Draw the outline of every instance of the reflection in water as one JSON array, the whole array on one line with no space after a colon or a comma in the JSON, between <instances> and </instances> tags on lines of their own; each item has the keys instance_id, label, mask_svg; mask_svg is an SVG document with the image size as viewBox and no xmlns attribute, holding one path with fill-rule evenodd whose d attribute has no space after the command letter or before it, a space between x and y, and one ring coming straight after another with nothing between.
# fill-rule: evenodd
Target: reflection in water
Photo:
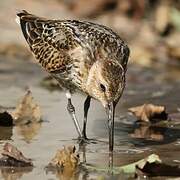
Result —
<instances>
[{"instance_id":1,"label":"reflection in water","mask_svg":"<svg viewBox=\"0 0 180 180\"><path fill-rule=\"evenodd\" d=\"M79 170L75 171L71 169L67 168L64 169L52 167L47 167L46 170L47 175L49 172L50 172L54 174L55 174L56 178L60 180L68 180L72 179L70 180L75 180L79 179Z\"/></svg>"},{"instance_id":2,"label":"reflection in water","mask_svg":"<svg viewBox=\"0 0 180 180\"><path fill-rule=\"evenodd\" d=\"M131 134L130 135L131 137L136 138L137 138L156 141L160 141L164 140L164 134L163 134L165 130L166 129L162 128L164 129L153 126L145 124L142 124L140 125L133 130L135 131Z\"/></svg>"},{"instance_id":3,"label":"reflection in water","mask_svg":"<svg viewBox=\"0 0 180 180\"><path fill-rule=\"evenodd\" d=\"M133 143L135 144L141 141L142 144L143 142L143 145L158 144L165 144L176 141L176 140L180 138L180 129L172 128L165 126L158 126L155 124L139 123L135 123L134 125L134 129L129 133L130 135L130 137L134 138Z\"/></svg>"},{"instance_id":4,"label":"reflection in water","mask_svg":"<svg viewBox=\"0 0 180 180\"><path fill-rule=\"evenodd\" d=\"M82 177L82 179L87 179L89 176L89 171L86 167L87 164L91 166L93 167L92 163L91 165L87 162L86 154L87 150L87 145L89 144L85 143L80 143L79 146L79 152L82 157L81 165L83 165L80 168L81 172L80 170L80 174ZM112 175L113 175L113 161L114 159L113 152L109 152L108 155L109 153L108 159L109 157L108 165L109 171L108 171L109 173L107 174ZM84 165L86 166L83 166Z\"/></svg>"},{"instance_id":5,"label":"reflection in water","mask_svg":"<svg viewBox=\"0 0 180 180\"><path fill-rule=\"evenodd\" d=\"M74 170L70 170L68 169L64 170L63 171L61 170L56 170L56 174L55 172L57 179L62 180L67 180L72 179L70 180L75 180L79 179L78 176L79 178L79 173L78 172L74 172Z\"/></svg>"},{"instance_id":6,"label":"reflection in water","mask_svg":"<svg viewBox=\"0 0 180 180\"><path fill-rule=\"evenodd\" d=\"M34 122L36 123L32 123L25 125L20 125L16 127L17 129L18 134L22 136L27 143L30 143L33 138L38 134L41 127L41 122Z\"/></svg>"},{"instance_id":7,"label":"reflection in water","mask_svg":"<svg viewBox=\"0 0 180 180\"><path fill-rule=\"evenodd\" d=\"M0 133L1 131L0 136L0 140L10 140L12 136L13 132L12 133L13 127L4 127L0 126Z\"/></svg>"},{"instance_id":8,"label":"reflection in water","mask_svg":"<svg viewBox=\"0 0 180 180\"><path fill-rule=\"evenodd\" d=\"M1 168L0 173L1 171L1 177L5 180L20 180L18 179L22 178L23 175L32 171L33 167L28 167L24 168Z\"/></svg>"}]
</instances>

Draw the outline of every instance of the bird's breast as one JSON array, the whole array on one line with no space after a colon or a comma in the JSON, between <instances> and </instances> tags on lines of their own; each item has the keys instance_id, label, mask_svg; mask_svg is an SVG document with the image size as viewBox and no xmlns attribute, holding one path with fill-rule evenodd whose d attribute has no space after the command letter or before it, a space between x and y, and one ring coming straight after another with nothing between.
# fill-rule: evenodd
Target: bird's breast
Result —
<instances>
[{"instance_id":1,"label":"bird's breast","mask_svg":"<svg viewBox=\"0 0 180 180\"><path fill-rule=\"evenodd\" d=\"M68 52L69 55L72 59L72 63L71 76L70 74L73 83L79 87L81 89L83 89L83 87L87 80L88 75L90 68L92 65L93 61L90 56L87 49L81 46L79 46L73 49Z\"/></svg>"}]
</instances>

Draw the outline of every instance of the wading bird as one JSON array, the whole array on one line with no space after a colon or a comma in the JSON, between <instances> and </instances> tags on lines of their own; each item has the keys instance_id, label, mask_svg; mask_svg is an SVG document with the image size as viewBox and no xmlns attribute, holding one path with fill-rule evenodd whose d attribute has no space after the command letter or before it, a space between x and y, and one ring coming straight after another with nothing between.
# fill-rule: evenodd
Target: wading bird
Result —
<instances>
[{"instance_id":1,"label":"wading bird","mask_svg":"<svg viewBox=\"0 0 180 180\"><path fill-rule=\"evenodd\" d=\"M87 116L90 105L91 98L99 100L107 111L108 117L109 139L109 150L113 152L114 140L114 119L115 107L121 96L125 86L125 76L129 54L129 49L125 42L115 33L110 28L97 24L91 22L74 20L50 20L33 15L24 10L16 14L21 28L22 32L32 52L39 63L52 76L65 88L68 101L67 108L73 120L80 139L87 140L86 131ZM84 103L84 114L83 129L82 132L75 114L75 109L71 100L71 92L69 89L69 85L73 86L86 93L87 97Z\"/></svg>"}]
</instances>

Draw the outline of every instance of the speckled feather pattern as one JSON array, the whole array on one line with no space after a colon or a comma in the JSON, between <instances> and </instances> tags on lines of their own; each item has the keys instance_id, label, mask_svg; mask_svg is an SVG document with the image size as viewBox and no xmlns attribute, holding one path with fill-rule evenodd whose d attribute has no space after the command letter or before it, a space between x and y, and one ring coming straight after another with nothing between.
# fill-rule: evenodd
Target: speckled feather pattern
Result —
<instances>
[{"instance_id":1,"label":"speckled feather pattern","mask_svg":"<svg viewBox=\"0 0 180 180\"><path fill-rule=\"evenodd\" d=\"M110 29L102 25L100 25L90 22L85 21L69 20L50 20L38 17L34 15L30 14L25 11L23 11L17 14L20 19L21 28L25 38L29 46L35 57L42 66L52 75L59 81L67 81L76 86L80 89L83 89L83 85L87 80L90 70L93 64L97 61L105 61L104 70L104 76L111 76L114 78L106 78L113 81L112 86L112 91L117 89L114 87L117 83L119 76L115 76L122 71L121 68L113 68L116 66L112 66L113 69L110 70L107 68L111 67L111 63L115 62L115 64L119 64L126 72L126 68L129 55L129 48L121 38L115 33Z\"/></svg>"}]
</instances>

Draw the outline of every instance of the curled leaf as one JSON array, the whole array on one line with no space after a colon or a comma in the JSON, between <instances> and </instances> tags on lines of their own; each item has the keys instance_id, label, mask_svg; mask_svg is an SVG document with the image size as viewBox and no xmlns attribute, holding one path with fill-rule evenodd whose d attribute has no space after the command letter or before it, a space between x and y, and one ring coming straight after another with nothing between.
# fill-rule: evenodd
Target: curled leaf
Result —
<instances>
[{"instance_id":1,"label":"curled leaf","mask_svg":"<svg viewBox=\"0 0 180 180\"><path fill-rule=\"evenodd\" d=\"M58 179L79 179L78 176L79 176L77 172L78 172L79 159L79 155L75 152L76 150L75 146L67 146L69 147L65 147L62 149L57 151L56 155L55 156L51 161L47 167L46 168L46 173L51 172L55 173Z\"/></svg>"},{"instance_id":2,"label":"curled leaf","mask_svg":"<svg viewBox=\"0 0 180 180\"><path fill-rule=\"evenodd\" d=\"M75 146L67 146L69 147L65 147L61 150L58 150L55 156L51 161L49 165L52 166L61 168L66 169L76 169L77 166L79 162L79 155L75 152L76 150Z\"/></svg>"},{"instance_id":3,"label":"curled leaf","mask_svg":"<svg viewBox=\"0 0 180 180\"><path fill-rule=\"evenodd\" d=\"M136 116L138 120L148 122L154 119L158 119L157 118L162 120L163 119L167 120L168 116L165 110L165 107L163 106L158 106L151 104L145 104L143 105L134 107L127 109L131 112Z\"/></svg>"},{"instance_id":4,"label":"curled leaf","mask_svg":"<svg viewBox=\"0 0 180 180\"><path fill-rule=\"evenodd\" d=\"M38 105L34 100L32 96L32 94L30 90L29 89L23 98L22 98L20 102L16 108L16 109L13 113L12 111L12 115L14 119L14 123L17 125L23 124L27 124L31 122L39 122L41 119L41 114L40 107Z\"/></svg>"}]
</instances>

